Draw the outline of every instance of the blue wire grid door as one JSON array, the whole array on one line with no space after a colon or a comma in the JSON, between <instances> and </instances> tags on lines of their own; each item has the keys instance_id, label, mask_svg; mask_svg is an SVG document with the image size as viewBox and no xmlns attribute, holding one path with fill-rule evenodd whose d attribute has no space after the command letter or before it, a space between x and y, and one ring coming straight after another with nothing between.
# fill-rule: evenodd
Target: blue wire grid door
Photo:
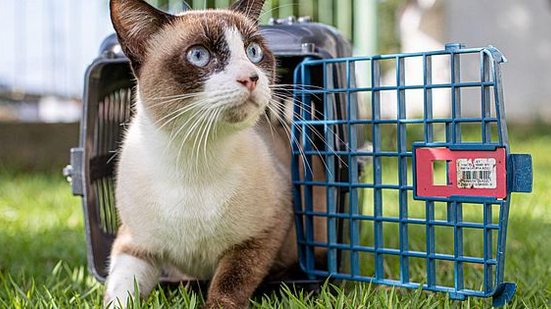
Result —
<instances>
[{"instance_id":1,"label":"blue wire grid door","mask_svg":"<svg viewBox=\"0 0 551 309\"><path fill-rule=\"evenodd\" d=\"M506 59L494 47L467 49L459 44L448 44L443 51L322 60L306 59L295 71L292 168L297 232L301 268L312 277L362 281L394 286L449 293L451 298L463 301L467 296L492 297L496 306L503 305L513 297L516 284L504 282L505 246L511 192L531 192L532 180L530 155L510 155L504 112L500 66Z\"/></svg>"}]
</instances>

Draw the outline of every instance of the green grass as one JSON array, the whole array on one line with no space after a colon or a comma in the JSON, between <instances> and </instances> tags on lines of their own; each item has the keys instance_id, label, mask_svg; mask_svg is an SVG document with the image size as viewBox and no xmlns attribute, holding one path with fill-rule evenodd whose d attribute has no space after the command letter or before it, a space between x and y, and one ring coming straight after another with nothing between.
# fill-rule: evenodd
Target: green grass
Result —
<instances>
[{"instance_id":1,"label":"green grass","mask_svg":"<svg viewBox=\"0 0 551 309\"><path fill-rule=\"evenodd\" d=\"M86 270L86 257L82 215L79 199L70 196L70 187L59 174L21 174L0 170L0 308L53 308L100 307L104 286L96 282ZM551 154L551 135L545 133L549 130L532 131L517 129L512 137L512 151L516 153L532 153L534 160L535 181L534 194L514 195L511 210L507 247L506 280L518 283L517 295L508 308L551 308L551 208ZM345 288L324 286L318 295L287 289L252 300L252 307L265 308L386 308L473 308L490 307L491 301L473 298L463 302L456 302L448 299L447 295L361 284L349 284ZM174 307L195 308L202 303L202 297L181 287L172 289L156 289L148 299L137 303L135 307L147 307L162 308ZM385 264L385 273L397 274L397 264L390 261ZM439 275L445 278L449 273ZM384 238L391 243L395 240ZM467 210L464 216L470 216Z\"/></svg>"}]
</instances>

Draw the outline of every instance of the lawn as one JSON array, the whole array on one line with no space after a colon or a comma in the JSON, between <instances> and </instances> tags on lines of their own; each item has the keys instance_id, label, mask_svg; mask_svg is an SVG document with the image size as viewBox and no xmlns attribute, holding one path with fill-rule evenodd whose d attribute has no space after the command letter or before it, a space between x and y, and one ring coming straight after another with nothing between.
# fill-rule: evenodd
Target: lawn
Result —
<instances>
[{"instance_id":1,"label":"lawn","mask_svg":"<svg viewBox=\"0 0 551 309\"><path fill-rule=\"evenodd\" d=\"M67 183L60 173L29 174L9 171L4 168L0 170L0 307L17 308L42 308L97 307L101 304L103 288L87 271L82 212L79 199L72 197ZM551 134L546 134L550 129L526 130L518 129L512 130L512 151L516 153L532 153L534 160L535 181L534 194L513 196L507 245L506 280L518 283L517 295L507 308L551 308L551 206L551 193L548 189L551 179ZM428 293L417 290L394 289L364 284L356 284L341 288L324 286L319 294L312 294L283 289L279 292L254 299L251 307L266 308L356 308L360 307L373 308L473 308L490 307L492 301L472 298L464 302L451 301L445 294ZM181 287L172 289L156 289L149 299L135 307L145 306L157 308L178 307L191 308L200 306L203 297Z\"/></svg>"}]
</instances>

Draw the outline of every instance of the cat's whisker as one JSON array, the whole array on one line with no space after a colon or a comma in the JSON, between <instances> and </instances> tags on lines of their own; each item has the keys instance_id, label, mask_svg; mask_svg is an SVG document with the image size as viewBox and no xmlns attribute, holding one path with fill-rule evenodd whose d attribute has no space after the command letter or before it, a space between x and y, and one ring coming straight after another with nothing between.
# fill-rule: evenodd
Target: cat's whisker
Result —
<instances>
[{"instance_id":1,"label":"cat's whisker","mask_svg":"<svg viewBox=\"0 0 551 309\"><path fill-rule=\"evenodd\" d=\"M197 126L202 126L203 124L203 120L205 117L206 113L203 112L206 111L210 108L207 105L200 110L201 114L196 120L188 129L188 131L186 135L181 143L178 151L177 162L179 162L180 155L183 148L186 143L188 138L192 138L191 137L193 133L195 136L195 141L197 138L197 136L200 129L201 128ZM191 153L193 154L193 150L195 149L195 142L194 140L194 145L191 149Z\"/></svg>"},{"instance_id":2,"label":"cat's whisker","mask_svg":"<svg viewBox=\"0 0 551 309\"><path fill-rule=\"evenodd\" d=\"M208 109L210 110L206 113L209 114L205 117L204 122L204 128L202 127L201 133L199 141L197 145L197 157L199 157L202 149L203 156L205 161L202 162L207 162L208 157L207 154L207 146L209 137L208 134L209 129L211 125L212 118L216 110ZM199 161L197 164L200 165Z\"/></svg>"},{"instance_id":3,"label":"cat's whisker","mask_svg":"<svg viewBox=\"0 0 551 309\"><path fill-rule=\"evenodd\" d=\"M308 161L308 158L303 148L297 137L293 137L293 135L290 128L282 123L282 121L279 117L275 117L282 125L290 141L296 145L302 159L304 166L305 170L307 167L308 169L313 176L314 172L312 167Z\"/></svg>"},{"instance_id":4,"label":"cat's whisker","mask_svg":"<svg viewBox=\"0 0 551 309\"><path fill-rule=\"evenodd\" d=\"M222 110L216 109L213 113L212 117L209 120L209 126L207 130L206 137L204 142L203 149L205 159L205 163L208 159L208 155L207 148L208 140L210 137L211 131L213 128L215 133L217 129L218 118Z\"/></svg>"},{"instance_id":5,"label":"cat's whisker","mask_svg":"<svg viewBox=\"0 0 551 309\"><path fill-rule=\"evenodd\" d=\"M181 117L188 112L192 110L191 108L183 111L178 111L170 114L177 114L172 117L172 118L167 120L158 127L159 130L163 129L166 126L170 124L176 120L177 119ZM160 119L160 120L154 123L154 125L156 125L163 119Z\"/></svg>"},{"instance_id":6,"label":"cat's whisker","mask_svg":"<svg viewBox=\"0 0 551 309\"><path fill-rule=\"evenodd\" d=\"M324 128L328 130L331 134L332 136L336 137L339 142L343 145L348 145L345 141L340 138L339 134L338 134L327 125L324 125ZM272 100L270 101L275 104L281 112L285 112L286 107L283 103ZM316 130L315 126L310 124L306 124L317 136L318 137L323 140L325 140L325 138ZM298 119L302 121L306 121L305 120L302 115L294 111L293 112L293 116ZM303 110L304 111L310 112L304 107L299 104L294 106L297 107Z\"/></svg>"},{"instance_id":7,"label":"cat's whisker","mask_svg":"<svg viewBox=\"0 0 551 309\"><path fill-rule=\"evenodd\" d=\"M207 147L208 142L209 138L209 132L211 127L214 120L213 116L216 114L217 110L212 108L209 108L203 121L204 123L204 128L202 128L201 132L201 136L197 145L197 166L201 166L202 164L201 163L205 164L205 162L208 162ZM203 152L205 161L203 162L199 162L199 158L201 147L203 144Z\"/></svg>"},{"instance_id":8,"label":"cat's whisker","mask_svg":"<svg viewBox=\"0 0 551 309\"><path fill-rule=\"evenodd\" d=\"M179 139L179 144L176 159L177 164L182 164L181 159L180 161L181 154L181 150L182 152L184 145L188 144L188 138L192 135L190 135L192 131L188 128L188 132L185 135L180 141ZM195 127L197 123L199 123L203 115L203 113L202 115L199 109L194 115L193 120L191 123L191 127ZM187 126L188 125L184 125L179 129L181 130L187 127ZM177 138L175 136L173 139Z\"/></svg>"},{"instance_id":9,"label":"cat's whisker","mask_svg":"<svg viewBox=\"0 0 551 309\"><path fill-rule=\"evenodd\" d=\"M201 94L187 95L181 95L170 98L159 100L154 100L157 101L153 104L148 105L147 107L150 108L156 107L162 105L174 104L174 102L178 103L179 102L191 99L199 98L200 97L206 95L206 93L199 93Z\"/></svg>"},{"instance_id":10,"label":"cat's whisker","mask_svg":"<svg viewBox=\"0 0 551 309\"><path fill-rule=\"evenodd\" d=\"M304 132L299 128L301 127L297 127L298 130L300 134L305 136L311 144L316 152L319 154L317 155L324 166L326 171L327 171L330 176L333 176L331 170L326 163L324 159L323 155L321 155L321 152L317 147L313 141L308 135L304 134L301 134ZM303 157L303 161L307 163L308 159L308 158L304 150L298 142L299 141L296 141L299 151ZM314 173L310 167L310 170L311 174L315 174ZM280 119L277 117L276 117L276 118Z\"/></svg>"},{"instance_id":11,"label":"cat's whisker","mask_svg":"<svg viewBox=\"0 0 551 309\"><path fill-rule=\"evenodd\" d=\"M301 155L306 166L310 171L311 174L314 174L313 170L309 163L308 162L307 157L304 152L297 138L293 137L293 136L288 126L285 122L281 120L281 118L277 116L277 113L273 113L276 114L276 118L281 124L291 144L295 144ZM267 108L273 111L271 106L269 105L268 104Z\"/></svg>"},{"instance_id":12,"label":"cat's whisker","mask_svg":"<svg viewBox=\"0 0 551 309\"><path fill-rule=\"evenodd\" d=\"M300 95L295 95L291 92L287 95L282 94L278 93L278 90L275 90L273 93L274 96L276 96L281 99L290 100L296 101ZM308 95L313 97L321 101L322 101L322 98L317 94L313 93L309 93ZM302 90L300 91L304 91L306 90Z\"/></svg>"},{"instance_id":13,"label":"cat's whisker","mask_svg":"<svg viewBox=\"0 0 551 309\"><path fill-rule=\"evenodd\" d=\"M205 113L200 116L198 123L198 127L195 129L193 129L195 133L194 136L194 141L189 153L194 163L193 166L196 174L198 174L199 170L199 151L196 147L197 139L198 141L199 136L201 136L201 131L205 124L204 118L206 117L206 113Z\"/></svg>"},{"instance_id":14,"label":"cat's whisker","mask_svg":"<svg viewBox=\"0 0 551 309\"><path fill-rule=\"evenodd\" d=\"M196 153L196 167L200 166L200 160L199 160L201 149L202 144L205 138L209 138L206 135L207 130L210 123L210 119L214 111L212 108L209 108L203 117L200 129L198 131L199 134L196 135L194 141L193 146L192 148L194 153ZM196 145L197 142L197 147Z\"/></svg>"},{"instance_id":15,"label":"cat's whisker","mask_svg":"<svg viewBox=\"0 0 551 309\"><path fill-rule=\"evenodd\" d=\"M161 100L179 98L184 97L190 97L206 94L206 92L202 91L200 92L185 93L174 95L167 96L148 98L151 100Z\"/></svg>"},{"instance_id":16,"label":"cat's whisker","mask_svg":"<svg viewBox=\"0 0 551 309\"><path fill-rule=\"evenodd\" d=\"M325 161L323 155L321 155L320 151L310 138L307 136L306 135L307 138L310 142L314 149L318 154L317 155L324 166L326 171L332 176L332 173ZM306 153L306 151L301 147L302 152L303 160L307 160L308 156ZM301 130L299 128L298 130L301 135L303 135Z\"/></svg>"},{"instance_id":17,"label":"cat's whisker","mask_svg":"<svg viewBox=\"0 0 551 309\"><path fill-rule=\"evenodd\" d=\"M188 137L192 137L190 135L194 133L193 129L195 128L207 109L208 109L208 106L203 106L196 111L190 119L189 119L181 126L180 130L187 128L188 130L182 141L182 145L186 142ZM188 123L190 124L188 127Z\"/></svg>"},{"instance_id":18,"label":"cat's whisker","mask_svg":"<svg viewBox=\"0 0 551 309\"><path fill-rule=\"evenodd\" d=\"M197 115L201 112L201 108L197 109L196 109L194 113L181 125L177 131L172 130L171 133L170 138L171 138L168 144L170 145L179 134L181 130L183 130L188 123ZM199 102L198 102L197 106L194 106L194 108L203 104L209 100L206 99ZM182 115L177 115L172 121L173 121Z\"/></svg>"},{"instance_id":19,"label":"cat's whisker","mask_svg":"<svg viewBox=\"0 0 551 309\"><path fill-rule=\"evenodd\" d=\"M273 125L272 124L267 113L264 113L264 116L270 129L272 138L273 139L275 138Z\"/></svg>"},{"instance_id":20,"label":"cat's whisker","mask_svg":"<svg viewBox=\"0 0 551 309\"><path fill-rule=\"evenodd\" d=\"M278 96L279 98L288 100L297 101L301 102L302 98L301 99L302 95L295 95L294 93L290 93L287 95L276 90L275 92L274 90L274 94ZM324 101L324 99L317 94L313 93L308 93L308 96L310 96L320 101Z\"/></svg>"},{"instance_id":21,"label":"cat's whisker","mask_svg":"<svg viewBox=\"0 0 551 309\"><path fill-rule=\"evenodd\" d=\"M168 114L164 116L155 122L154 125L158 125L159 124L166 119L170 117L172 117L171 118L163 123L162 124L159 128L160 129L161 129L176 119L180 117L186 113L192 110L203 103L204 100L202 100L189 105L187 105Z\"/></svg>"},{"instance_id":22,"label":"cat's whisker","mask_svg":"<svg viewBox=\"0 0 551 309\"><path fill-rule=\"evenodd\" d=\"M304 132L302 128L298 125L296 128L298 132L299 132L301 136L305 136L308 141L313 149L317 154L317 155L320 159L320 160L330 175L332 175L331 170L328 166L326 162L325 156L328 156L321 153L323 152L316 146L316 145L310 136ZM343 164L346 165L346 162L337 154L332 150L329 151ZM303 149L303 152L306 156L306 153ZM328 144L324 142L326 145Z\"/></svg>"},{"instance_id":23,"label":"cat's whisker","mask_svg":"<svg viewBox=\"0 0 551 309\"><path fill-rule=\"evenodd\" d=\"M292 100L297 100L299 96L300 98L303 94L297 94L295 95L294 91L293 91L286 89L282 89L272 88L273 93L279 95L277 96L282 96ZM322 99L317 93L311 93L313 92L308 93L309 90L297 90L306 93L304 94L310 96L319 100L323 100Z\"/></svg>"},{"instance_id":24,"label":"cat's whisker","mask_svg":"<svg viewBox=\"0 0 551 309\"><path fill-rule=\"evenodd\" d=\"M321 140L333 155L337 157L337 158L342 164L346 166L347 165L345 161L332 149L333 147L327 142L325 137L320 134L315 127L316 126L308 125L307 123L306 128L307 126L310 130L312 132ZM308 134L304 134L314 148L315 151L321 156L321 152L312 139ZM301 133L305 133L302 130L301 126L297 126L297 128ZM333 131L331 135L338 137ZM323 160L325 166L325 160L321 159ZM295 116L297 116L296 112L295 114L294 112ZM278 108L277 105L276 108Z\"/></svg>"},{"instance_id":25,"label":"cat's whisker","mask_svg":"<svg viewBox=\"0 0 551 309\"><path fill-rule=\"evenodd\" d=\"M322 87L311 85L290 85L280 84L278 85L273 85L269 87L273 92L280 94L285 94L292 98L297 96L308 95L320 99L320 95L319 91L323 91L325 89Z\"/></svg>"},{"instance_id":26,"label":"cat's whisker","mask_svg":"<svg viewBox=\"0 0 551 309\"><path fill-rule=\"evenodd\" d=\"M186 0L184 0L183 2L182 0L182 5L184 6L183 10L186 11L192 10L192 8Z\"/></svg>"},{"instance_id":27,"label":"cat's whisker","mask_svg":"<svg viewBox=\"0 0 551 309\"><path fill-rule=\"evenodd\" d=\"M170 148L170 146L175 140L183 129L185 129L190 121L193 125L197 120L197 118L201 113L204 109L204 107L196 110L195 113L190 116L179 128L175 133L173 133L168 143L168 148ZM191 131L188 131L187 135L184 138L181 142L183 144L186 142L187 138Z\"/></svg>"},{"instance_id":28,"label":"cat's whisker","mask_svg":"<svg viewBox=\"0 0 551 309\"><path fill-rule=\"evenodd\" d=\"M191 96L193 97L189 97L175 98L166 100L155 103L148 106L146 107L149 109L163 105L172 105L180 103L190 99L194 99L199 97L201 96Z\"/></svg>"},{"instance_id":29,"label":"cat's whisker","mask_svg":"<svg viewBox=\"0 0 551 309\"><path fill-rule=\"evenodd\" d=\"M290 90L292 91L297 89L303 89L310 90L308 89L322 90L326 88L320 86L307 84L273 84L269 86L269 87L273 89L279 89Z\"/></svg>"},{"instance_id":30,"label":"cat's whisker","mask_svg":"<svg viewBox=\"0 0 551 309\"><path fill-rule=\"evenodd\" d=\"M158 102L146 106L146 108L150 110L153 108L164 105L172 105L181 103L185 101L186 100L199 98L201 96L199 95L195 96L187 97L175 98Z\"/></svg>"},{"instance_id":31,"label":"cat's whisker","mask_svg":"<svg viewBox=\"0 0 551 309\"><path fill-rule=\"evenodd\" d=\"M112 154L106 162L106 165L109 165L119 154L121 150L120 146L114 151L112 151Z\"/></svg>"},{"instance_id":32,"label":"cat's whisker","mask_svg":"<svg viewBox=\"0 0 551 309\"><path fill-rule=\"evenodd\" d=\"M230 93L234 91L235 90L229 89L206 93L208 92L199 92L188 94L184 94L172 96L165 97L163 98L169 99L159 102L157 102L148 106L148 108L154 107L174 102L181 101L194 98L199 97L203 95L208 95L209 97L216 96L222 96ZM156 98L152 98L152 100L157 100L162 98L164 97L160 97Z\"/></svg>"},{"instance_id":33,"label":"cat's whisker","mask_svg":"<svg viewBox=\"0 0 551 309\"><path fill-rule=\"evenodd\" d=\"M175 118L179 117L185 113L190 111L200 106L210 99L206 98L184 106L168 114L153 124L157 125L163 120L173 115L178 114ZM171 119L166 122L174 121ZM165 125L165 123L162 124Z\"/></svg>"},{"instance_id":34,"label":"cat's whisker","mask_svg":"<svg viewBox=\"0 0 551 309\"><path fill-rule=\"evenodd\" d=\"M297 107L298 108L304 112L312 113L311 112L311 111L305 107L303 105L299 100L299 104L293 104L293 108ZM327 129L344 145L346 145L346 143L340 137L340 136L329 127L327 125ZM277 104L277 105L282 107L284 112L287 107L284 102L279 102L275 100L271 100L272 103ZM293 115L300 120L304 120L304 119L300 113L298 113L293 110ZM313 116L318 116L323 117L323 113L316 110L313 112L315 112ZM276 97L279 98L281 97ZM285 98L280 98L283 99Z\"/></svg>"},{"instance_id":35,"label":"cat's whisker","mask_svg":"<svg viewBox=\"0 0 551 309\"><path fill-rule=\"evenodd\" d=\"M190 122L192 123L191 127L193 127L197 120L196 117L210 106L207 104L212 100L210 99L205 99L198 102L196 102L197 106L201 106L202 105L203 106L197 109L196 109L194 113L180 126L178 130L175 131L175 133L171 134L171 138L168 144L168 146L170 146L178 136L183 129L185 129ZM182 144L186 143L186 141L191 131L183 138Z\"/></svg>"},{"instance_id":36,"label":"cat's whisker","mask_svg":"<svg viewBox=\"0 0 551 309\"><path fill-rule=\"evenodd\" d=\"M340 155L333 150L331 146L324 140L322 139L323 143L329 148L324 151L330 153L324 155L331 155L336 157L338 161L346 167L348 166L347 162L342 159ZM296 129L300 132L299 133L304 134L312 146L314 151L318 153L319 156L323 156L322 152L316 145L310 136L304 132L304 129L297 125Z\"/></svg>"},{"instance_id":37,"label":"cat's whisker","mask_svg":"<svg viewBox=\"0 0 551 309\"><path fill-rule=\"evenodd\" d=\"M325 125L324 124L324 128L328 130L331 134L337 138L339 142L341 142L343 145L346 144L338 135L335 131L332 130L329 126ZM298 119L300 121L306 121L302 115L294 111L291 111L292 115L294 119ZM306 123L305 125L316 133L319 138L323 138L322 137L317 131L315 125ZM286 110L286 106L278 106L278 110L282 113L286 113L287 109ZM271 102L276 105L277 105L276 102ZM289 121L293 121L290 118Z\"/></svg>"}]
</instances>

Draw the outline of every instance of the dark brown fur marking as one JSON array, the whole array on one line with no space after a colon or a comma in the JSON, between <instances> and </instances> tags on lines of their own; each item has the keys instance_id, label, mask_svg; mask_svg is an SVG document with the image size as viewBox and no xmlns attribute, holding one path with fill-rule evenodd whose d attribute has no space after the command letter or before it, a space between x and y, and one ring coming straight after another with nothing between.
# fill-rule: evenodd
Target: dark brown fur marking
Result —
<instances>
[{"instance_id":1,"label":"dark brown fur marking","mask_svg":"<svg viewBox=\"0 0 551 309\"><path fill-rule=\"evenodd\" d=\"M208 292L207 308L246 308L249 301L249 297L267 274L273 264L273 260L279 248L280 243L276 238L272 240L273 235L268 235L257 238L251 239L233 247L225 253L221 260Z\"/></svg>"},{"instance_id":2,"label":"dark brown fur marking","mask_svg":"<svg viewBox=\"0 0 551 309\"><path fill-rule=\"evenodd\" d=\"M147 45L143 43L148 41L152 35L159 31L165 24L169 23L173 20L174 16L165 13L158 10L141 0L112 0L110 3L111 19L121 46L123 50L131 62L132 68L136 76L139 76L141 66L145 60L147 49ZM140 16L144 16L147 13L147 19L140 20Z\"/></svg>"}]
</instances>

